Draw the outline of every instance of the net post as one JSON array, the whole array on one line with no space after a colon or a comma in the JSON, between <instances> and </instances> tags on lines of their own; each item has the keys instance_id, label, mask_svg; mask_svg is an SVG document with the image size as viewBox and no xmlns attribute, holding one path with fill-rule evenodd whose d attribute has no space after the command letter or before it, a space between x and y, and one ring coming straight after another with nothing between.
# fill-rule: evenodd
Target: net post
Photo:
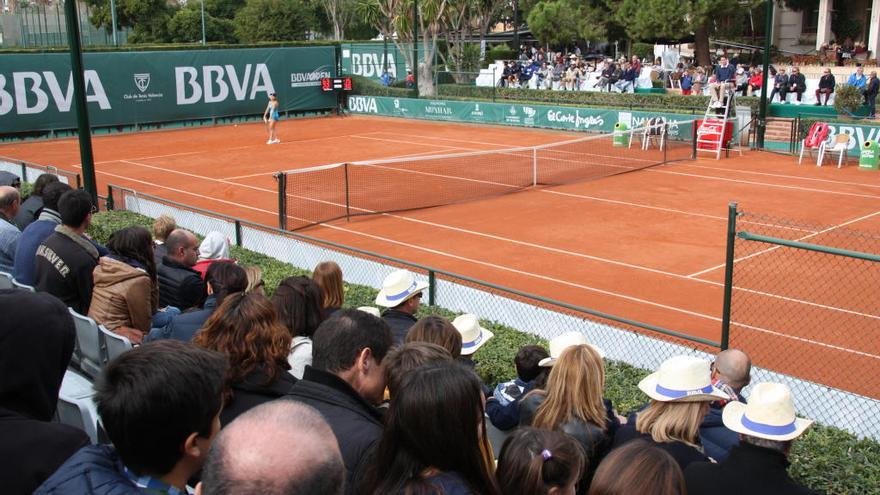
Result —
<instances>
[{"instance_id":1,"label":"net post","mask_svg":"<svg viewBox=\"0 0 880 495\"><path fill-rule=\"evenodd\" d=\"M344 174L345 196L346 221L350 221L350 199L349 176L349 163L344 163Z\"/></svg>"},{"instance_id":2,"label":"net post","mask_svg":"<svg viewBox=\"0 0 880 495\"><path fill-rule=\"evenodd\" d=\"M278 183L278 201L279 229L283 230L287 230L287 196L286 192L287 184L287 174L284 172L279 172L274 175Z\"/></svg>"},{"instance_id":3,"label":"net post","mask_svg":"<svg viewBox=\"0 0 880 495\"><path fill-rule=\"evenodd\" d=\"M533 148L532 153L532 158L533 178L533 182L532 186L534 187L537 186L537 164L538 166L537 159L537 148Z\"/></svg>"},{"instance_id":4,"label":"net post","mask_svg":"<svg viewBox=\"0 0 880 495\"><path fill-rule=\"evenodd\" d=\"M723 304L722 323L720 345L721 350L726 350L729 345L730 319L733 279L734 257L734 250L736 235L737 202L730 202L728 209L728 216L727 237Z\"/></svg>"},{"instance_id":5,"label":"net post","mask_svg":"<svg viewBox=\"0 0 880 495\"><path fill-rule=\"evenodd\" d=\"M697 157L697 137L699 128L698 121L694 120L691 125L692 125L692 137L691 141L692 151L691 159L696 161Z\"/></svg>"}]
</instances>

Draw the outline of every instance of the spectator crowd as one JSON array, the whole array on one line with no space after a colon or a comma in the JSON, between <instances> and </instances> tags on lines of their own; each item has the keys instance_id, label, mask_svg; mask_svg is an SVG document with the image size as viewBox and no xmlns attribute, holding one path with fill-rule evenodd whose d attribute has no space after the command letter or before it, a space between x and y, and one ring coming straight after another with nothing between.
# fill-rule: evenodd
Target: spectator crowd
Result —
<instances>
[{"instance_id":1,"label":"spectator crowd","mask_svg":"<svg viewBox=\"0 0 880 495\"><path fill-rule=\"evenodd\" d=\"M2 268L36 291L18 288L0 290L0 307L5 321L0 332L0 422L3 492L9 494L298 494L480 494L813 494L789 478L787 458L793 443L813 422L796 417L792 394L784 384L754 384L747 400L742 391L751 381L751 361L745 353L729 348L711 362L692 356L672 356L638 384L646 403L625 418L606 397L604 352L578 332L561 333L545 346L525 345L514 358L517 375L491 389L476 374L474 360L494 336L473 313L450 320L436 316L417 317L426 284L404 269L386 276L372 307L344 309L343 271L332 260L317 265L311 277L286 277L268 298L258 269L237 264L222 233L209 233L202 241L167 217L157 218L152 233L141 227L121 228L102 246L85 235L96 209L88 194L43 175L31 197L22 203L15 184L0 186ZM94 383L94 401L107 442L92 444L82 430L53 421L60 387L74 355L76 332L69 310L89 317L136 345L107 364ZM32 208L22 233L14 220L28 200ZM490 430L507 436L501 445L492 445Z\"/></svg>"}]
</instances>

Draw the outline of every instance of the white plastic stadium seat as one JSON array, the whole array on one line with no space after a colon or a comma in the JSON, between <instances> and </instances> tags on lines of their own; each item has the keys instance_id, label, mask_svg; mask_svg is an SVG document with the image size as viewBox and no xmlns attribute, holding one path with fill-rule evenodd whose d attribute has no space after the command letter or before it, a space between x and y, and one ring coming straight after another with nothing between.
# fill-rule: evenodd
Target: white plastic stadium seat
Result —
<instances>
[{"instance_id":1,"label":"white plastic stadium seat","mask_svg":"<svg viewBox=\"0 0 880 495\"><path fill-rule=\"evenodd\" d=\"M83 430L89 437L94 444L99 443L99 431L97 410L92 398L94 394L92 383L86 378L68 369L64 376L59 394L59 398L56 415L60 423L72 426Z\"/></svg>"},{"instance_id":2,"label":"white plastic stadium seat","mask_svg":"<svg viewBox=\"0 0 880 495\"><path fill-rule=\"evenodd\" d=\"M12 275L6 272L0 271L0 289L9 289L14 288L14 280Z\"/></svg>"},{"instance_id":3,"label":"white plastic stadium seat","mask_svg":"<svg viewBox=\"0 0 880 495\"><path fill-rule=\"evenodd\" d=\"M36 292L35 288L32 286L21 283L14 279L12 281L13 286L17 288L27 290L31 292Z\"/></svg>"},{"instance_id":4,"label":"white plastic stadium seat","mask_svg":"<svg viewBox=\"0 0 880 495\"><path fill-rule=\"evenodd\" d=\"M128 338L108 330L102 325L98 327L103 336L105 345L107 362L113 361L116 357L125 352L132 349L132 344Z\"/></svg>"},{"instance_id":5,"label":"white plastic stadium seat","mask_svg":"<svg viewBox=\"0 0 880 495\"><path fill-rule=\"evenodd\" d=\"M68 309L74 320L76 331L76 340L78 348L80 368L91 378L95 378L100 374L101 370L107 362L106 351L103 335L95 321L88 317L79 314L72 309Z\"/></svg>"}]
</instances>

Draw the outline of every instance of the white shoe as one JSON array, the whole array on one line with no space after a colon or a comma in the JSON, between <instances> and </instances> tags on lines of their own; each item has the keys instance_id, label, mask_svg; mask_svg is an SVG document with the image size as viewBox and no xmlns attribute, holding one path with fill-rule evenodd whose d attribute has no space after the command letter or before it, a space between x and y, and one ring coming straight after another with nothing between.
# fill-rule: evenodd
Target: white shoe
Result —
<instances>
[{"instance_id":1,"label":"white shoe","mask_svg":"<svg viewBox=\"0 0 880 495\"><path fill-rule=\"evenodd\" d=\"M265 143L268 145L273 144L273 140L269 140Z\"/></svg>"},{"instance_id":2,"label":"white shoe","mask_svg":"<svg viewBox=\"0 0 880 495\"><path fill-rule=\"evenodd\" d=\"M271 140L271 144L276 144L281 143L280 139L276 139L272 141Z\"/></svg>"}]
</instances>

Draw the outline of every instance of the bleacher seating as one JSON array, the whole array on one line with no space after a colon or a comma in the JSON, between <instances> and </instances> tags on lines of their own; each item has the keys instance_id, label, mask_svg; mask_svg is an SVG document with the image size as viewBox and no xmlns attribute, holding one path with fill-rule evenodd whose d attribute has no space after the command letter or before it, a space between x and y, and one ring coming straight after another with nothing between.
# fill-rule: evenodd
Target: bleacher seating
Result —
<instances>
[{"instance_id":1,"label":"bleacher seating","mask_svg":"<svg viewBox=\"0 0 880 495\"><path fill-rule=\"evenodd\" d=\"M56 414L58 422L81 429L87 434L93 443L99 443L101 438L97 410L92 398L94 394L92 383L85 377L69 369L64 376L59 394L59 399Z\"/></svg>"},{"instance_id":2,"label":"bleacher seating","mask_svg":"<svg viewBox=\"0 0 880 495\"><path fill-rule=\"evenodd\" d=\"M106 346L104 342L103 334L94 320L88 317L81 315L70 309L75 324L77 349L80 369L88 376L92 378L96 378L108 361L107 356Z\"/></svg>"}]
</instances>

